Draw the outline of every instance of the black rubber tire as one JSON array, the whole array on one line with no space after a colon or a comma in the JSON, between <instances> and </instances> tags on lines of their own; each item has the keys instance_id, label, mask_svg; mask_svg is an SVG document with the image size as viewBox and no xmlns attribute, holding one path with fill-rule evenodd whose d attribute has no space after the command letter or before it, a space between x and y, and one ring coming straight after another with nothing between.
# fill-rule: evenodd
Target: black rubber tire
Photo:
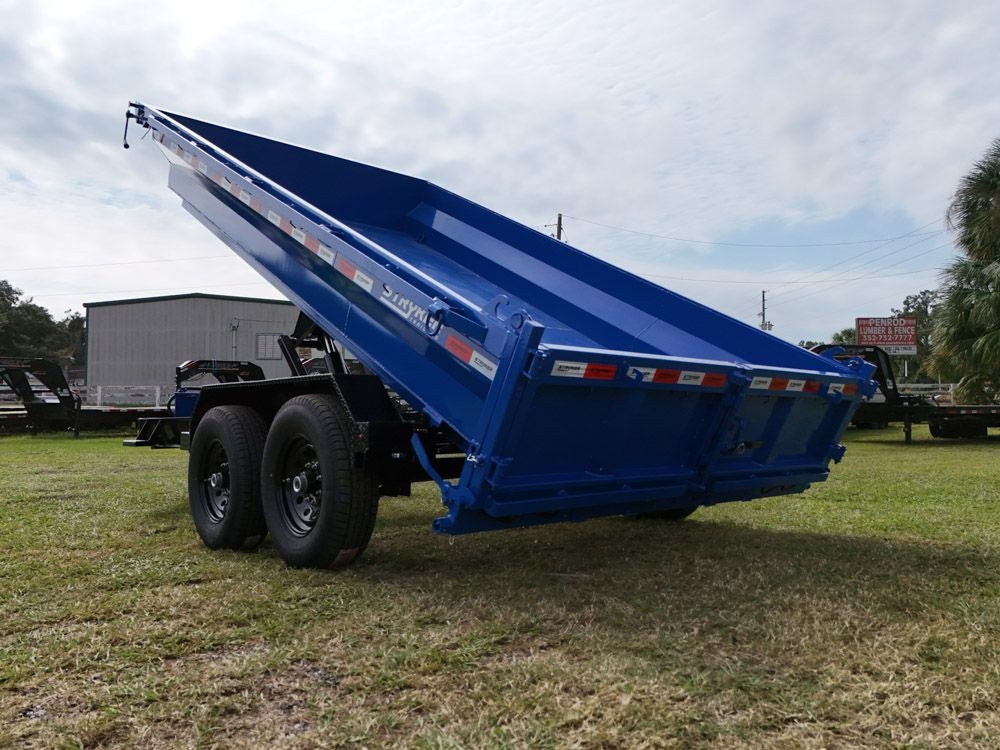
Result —
<instances>
[{"instance_id":1,"label":"black rubber tire","mask_svg":"<svg viewBox=\"0 0 1000 750\"><path fill-rule=\"evenodd\" d=\"M682 521L696 511L698 506L687 508L669 509L642 514L638 517L643 518L673 521Z\"/></svg>"},{"instance_id":2,"label":"black rubber tire","mask_svg":"<svg viewBox=\"0 0 1000 750\"><path fill-rule=\"evenodd\" d=\"M964 432L964 437L972 439L986 439L988 436L988 427L984 424L982 425L970 425Z\"/></svg>"},{"instance_id":3,"label":"black rubber tire","mask_svg":"<svg viewBox=\"0 0 1000 750\"><path fill-rule=\"evenodd\" d=\"M378 483L371 473L355 466L350 446L349 420L333 396L308 393L291 399L282 406L269 429L264 448L261 472L262 501L265 520L275 548L286 564L293 567L338 568L347 566L359 557L367 546L373 531L378 508ZM300 478L299 490L294 487L295 477Z\"/></svg>"},{"instance_id":4,"label":"black rubber tire","mask_svg":"<svg viewBox=\"0 0 1000 750\"><path fill-rule=\"evenodd\" d=\"M937 437L949 439L984 439L988 437L988 429L986 425L982 424L975 424L962 423L956 424L931 425L931 433L933 437Z\"/></svg>"},{"instance_id":5,"label":"black rubber tire","mask_svg":"<svg viewBox=\"0 0 1000 750\"><path fill-rule=\"evenodd\" d=\"M188 466L188 488L190 508L195 527L204 544L211 549L255 549L265 537L266 531L260 497L260 467L266 429L263 419L251 407L232 405L214 407L207 412L198 424L191 442ZM219 486L213 487L210 480L213 474L222 474Z\"/></svg>"}]
</instances>

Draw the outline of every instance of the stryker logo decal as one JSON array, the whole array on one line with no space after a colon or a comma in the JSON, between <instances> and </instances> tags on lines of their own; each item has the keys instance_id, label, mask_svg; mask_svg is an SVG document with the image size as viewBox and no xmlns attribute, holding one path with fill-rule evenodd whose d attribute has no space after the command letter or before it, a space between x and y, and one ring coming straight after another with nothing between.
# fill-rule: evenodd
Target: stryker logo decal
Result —
<instances>
[{"instance_id":1,"label":"stryker logo decal","mask_svg":"<svg viewBox=\"0 0 1000 750\"><path fill-rule=\"evenodd\" d=\"M684 385L701 385L704 377L704 372L682 371L678 380L678 383Z\"/></svg>"},{"instance_id":2,"label":"stryker logo decal","mask_svg":"<svg viewBox=\"0 0 1000 750\"><path fill-rule=\"evenodd\" d=\"M695 386L710 388L718 388L725 387L727 383L727 373L719 372L689 371L672 369L633 366L628 370L629 379L646 383Z\"/></svg>"},{"instance_id":3,"label":"stryker logo decal","mask_svg":"<svg viewBox=\"0 0 1000 750\"><path fill-rule=\"evenodd\" d=\"M421 329L426 327L429 315L428 311L415 302L392 290L388 286L383 285L380 301L415 326Z\"/></svg>"},{"instance_id":4,"label":"stryker logo decal","mask_svg":"<svg viewBox=\"0 0 1000 750\"><path fill-rule=\"evenodd\" d=\"M586 370L587 363L583 362L568 361L562 360L556 360L553 364L551 372L552 376L583 378Z\"/></svg>"},{"instance_id":5,"label":"stryker logo decal","mask_svg":"<svg viewBox=\"0 0 1000 750\"><path fill-rule=\"evenodd\" d=\"M497 366L494 362L486 358L479 353L474 351L469 361L469 363L472 367L491 380L495 377Z\"/></svg>"},{"instance_id":6,"label":"stryker logo decal","mask_svg":"<svg viewBox=\"0 0 1000 750\"><path fill-rule=\"evenodd\" d=\"M608 380L614 380L618 371L618 366L613 364L559 360L555 360L551 372L552 376L587 379Z\"/></svg>"}]
</instances>

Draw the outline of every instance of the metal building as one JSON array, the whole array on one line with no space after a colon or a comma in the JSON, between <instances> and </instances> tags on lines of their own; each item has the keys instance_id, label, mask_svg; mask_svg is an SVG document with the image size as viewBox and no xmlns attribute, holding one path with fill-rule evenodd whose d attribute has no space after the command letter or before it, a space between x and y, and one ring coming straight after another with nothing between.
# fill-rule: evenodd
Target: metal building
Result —
<instances>
[{"instance_id":1,"label":"metal building","mask_svg":"<svg viewBox=\"0 0 1000 750\"><path fill-rule=\"evenodd\" d=\"M289 375L277 342L278 335L292 332L299 311L290 302L255 298L194 293L179 295L85 303L87 338L87 386L142 385L173 386L176 365L191 359L249 360L259 364L268 378Z\"/></svg>"}]
</instances>

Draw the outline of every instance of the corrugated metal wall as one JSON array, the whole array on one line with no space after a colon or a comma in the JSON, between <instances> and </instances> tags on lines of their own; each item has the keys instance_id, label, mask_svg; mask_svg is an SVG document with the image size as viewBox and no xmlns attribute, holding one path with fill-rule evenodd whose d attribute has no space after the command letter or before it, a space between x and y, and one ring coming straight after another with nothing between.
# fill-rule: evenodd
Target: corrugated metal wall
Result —
<instances>
[{"instance_id":1,"label":"corrugated metal wall","mask_svg":"<svg viewBox=\"0 0 1000 750\"><path fill-rule=\"evenodd\" d=\"M299 313L292 304L284 303L203 297L109 304L96 303L88 306L87 385L173 385L176 365L188 359L222 359L249 360L261 365L267 377L288 376L288 369L278 351L273 352L279 359L257 359L258 334L290 334ZM237 323L234 352L232 326L235 319Z\"/></svg>"}]
</instances>

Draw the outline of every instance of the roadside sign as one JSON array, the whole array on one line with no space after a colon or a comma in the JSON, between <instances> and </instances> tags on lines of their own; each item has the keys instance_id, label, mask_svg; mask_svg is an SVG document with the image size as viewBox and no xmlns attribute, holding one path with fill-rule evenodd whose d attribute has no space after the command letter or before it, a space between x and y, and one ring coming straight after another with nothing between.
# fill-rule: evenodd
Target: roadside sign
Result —
<instances>
[{"instance_id":1,"label":"roadside sign","mask_svg":"<svg viewBox=\"0 0 1000 750\"><path fill-rule=\"evenodd\" d=\"M916 317L900 317L898 318L856 318L856 344L861 345L870 345L879 346L891 355L917 355L917 322Z\"/></svg>"}]
</instances>

